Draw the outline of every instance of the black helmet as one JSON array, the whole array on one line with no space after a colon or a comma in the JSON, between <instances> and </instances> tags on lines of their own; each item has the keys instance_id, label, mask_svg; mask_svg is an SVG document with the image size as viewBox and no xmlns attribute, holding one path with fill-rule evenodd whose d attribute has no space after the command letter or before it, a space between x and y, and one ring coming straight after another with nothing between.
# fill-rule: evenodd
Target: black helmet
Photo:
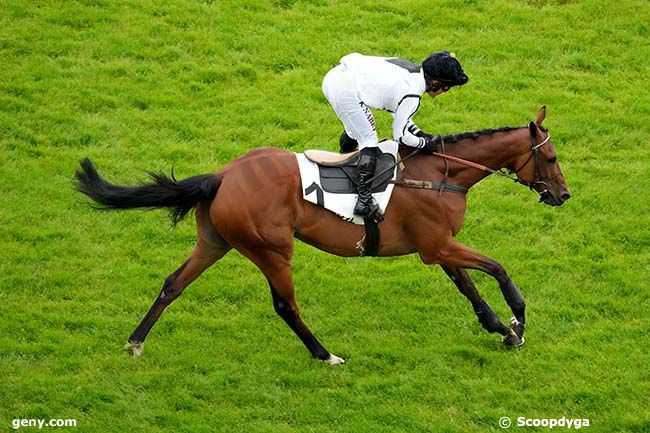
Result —
<instances>
[{"instance_id":1,"label":"black helmet","mask_svg":"<svg viewBox=\"0 0 650 433\"><path fill-rule=\"evenodd\" d=\"M432 54L425 59L422 64L425 79L428 84L433 80L439 81L444 85L449 87L462 85L468 83L468 77L463 71L459 61L447 51L441 51Z\"/></svg>"}]
</instances>

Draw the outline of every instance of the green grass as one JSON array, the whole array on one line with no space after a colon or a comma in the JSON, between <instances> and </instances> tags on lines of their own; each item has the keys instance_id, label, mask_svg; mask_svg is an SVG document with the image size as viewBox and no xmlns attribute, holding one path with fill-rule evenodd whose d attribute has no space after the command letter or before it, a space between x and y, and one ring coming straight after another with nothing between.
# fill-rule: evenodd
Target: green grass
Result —
<instances>
[{"instance_id":1,"label":"green grass","mask_svg":"<svg viewBox=\"0 0 650 433\"><path fill-rule=\"evenodd\" d=\"M82 432L497 432L500 416L538 418L589 418L593 432L646 432L650 430L648 368L650 228L650 136L649 9L646 1L336 1L332 0L220 1L0 1L0 431L10 431L13 418L74 418ZM472 189L462 241L502 262L528 300L527 344L521 350L507 351L477 323L470 306L438 268L425 268L415 256L385 259L340 259L298 243L293 267L304 319L328 348L349 362L334 368L314 360L274 312L265 280L249 261L232 252L195 283L165 313L148 338L144 356L135 360L120 349L170 273L185 260L195 241L191 218L172 231L164 212L94 212L71 185L79 158L90 156L109 180L127 183L143 180L145 170L175 172L178 177L213 171L254 147L268 145L299 151L309 148L335 149L341 126L320 91L322 75L348 52L403 56L416 61L439 49L455 50L470 78L469 85L438 98L425 100L415 120L426 130L442 134L528 123L542 104L548 105L547 121L574 198L558 209L537 205L534 193L499 179L489 179ZM482 293L504 320L510 317L494 280L472 272ZM381 134L389 134L389 117L377 114ZM510 431L547 431L542 428L514 428Z\"/></svg>"}]
</instances>

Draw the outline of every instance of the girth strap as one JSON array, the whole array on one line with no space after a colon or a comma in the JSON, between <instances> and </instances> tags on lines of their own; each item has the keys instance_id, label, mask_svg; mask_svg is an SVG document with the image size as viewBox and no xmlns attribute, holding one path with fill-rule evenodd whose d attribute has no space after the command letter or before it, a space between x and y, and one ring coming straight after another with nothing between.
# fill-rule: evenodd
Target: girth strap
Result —
<instances>
[{"instance_id":1,"label":"girth strap","mask_svg":"<svg viewBox=\"0 0 650 433\"><path fill-rule=\"evenodd\" d=\"M373 257L378 255L378 252L380 240L380 232L378 223L374 219L365 217L364 220L365 233L364 242L362 253L363 256Z\"/></svg>"}]
</instances>

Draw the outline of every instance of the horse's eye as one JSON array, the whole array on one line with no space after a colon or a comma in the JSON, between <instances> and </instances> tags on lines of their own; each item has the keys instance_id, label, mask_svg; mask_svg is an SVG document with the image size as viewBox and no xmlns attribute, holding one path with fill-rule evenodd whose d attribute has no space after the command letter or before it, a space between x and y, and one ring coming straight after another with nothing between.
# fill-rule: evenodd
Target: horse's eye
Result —
<instances>
[{"instance_id":1,"label":"horse's eye","mask_svg":"<svg viewBox=\"0 0 650 433\"><path fill-rule=\"evenodd\" d=\"M556 162L557 158L558 157L552 157L547 159L547 162L552 165L553 164Z\"/></svg>"}]
</instances>

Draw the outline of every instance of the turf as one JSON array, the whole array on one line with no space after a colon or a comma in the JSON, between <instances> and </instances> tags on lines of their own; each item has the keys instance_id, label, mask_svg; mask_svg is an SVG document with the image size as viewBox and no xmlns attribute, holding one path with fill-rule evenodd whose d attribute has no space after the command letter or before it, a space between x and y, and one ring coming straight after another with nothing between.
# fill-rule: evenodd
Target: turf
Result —
<instances>
[{"instance_id":1,"label":"turf","mask_svg":"<svg viewBox=\"0 0 650 433\"><path fill-rule=\"evenodd\" d=\"M593 432L645 432L650 431L648 353L650 210L649 10L645 1L566 0L492 1L337 1L333 0L219 1L32 1L0 0L0 431L12 431L12 419L77 419L77 427L58 431L109 432L500 432L499 418L588 418ZM158 292L164 278L185 260L195 241L191 218L172 231L164 212L98 212L71 188L79 159L89 155L108 179L127 184L145 179L144 170L169 172L173 166L177 178L213 171L254 147L268 145L299 151L309 148L335 149L341 125L321 93L321 77L347 52L401 56L416 61L439 49L455 50L471 80L467 86L423 103L415 122L438 135L528 123L542 104L548 105L547 121L574 198L560 209L537 205L535 194L500 179L488 179L474 188L461 241L499 260L520 286L528 302L527 345L510 352L478 325L470 306L438 268L427 268L414 256L385 259L341 259L297 243L294 270L303 317L326 346L349 362L336 368L314 361L273 310L265 280L250 262L233 252L204 274L165 313L148 338L143 356L135 359L120 349ZM505 320L509 315L494 280L472 272L482 294ZM381 134L389 135L389 116L377 114ZM548 429L512 427L512 431L544 431Z\"/></svg>"}]
</instances>

